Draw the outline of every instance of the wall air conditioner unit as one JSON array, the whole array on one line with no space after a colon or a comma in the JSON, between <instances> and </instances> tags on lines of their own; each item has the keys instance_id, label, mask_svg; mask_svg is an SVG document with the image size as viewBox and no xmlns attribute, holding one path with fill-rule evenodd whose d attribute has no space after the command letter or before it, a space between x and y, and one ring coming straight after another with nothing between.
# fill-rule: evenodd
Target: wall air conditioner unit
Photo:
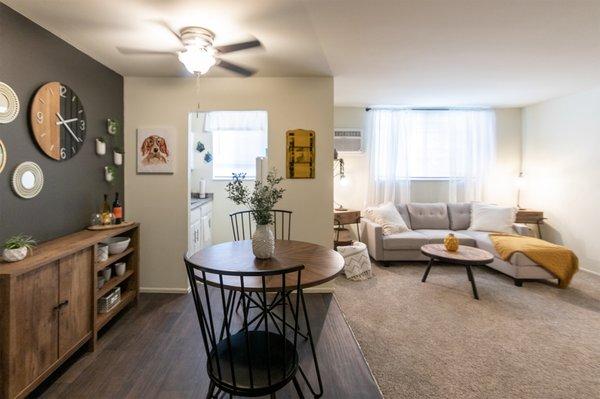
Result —
<instances>
[{"instance_id":1,"label":"wall air conditioner unit","mask_svg":"<svg viewBox=\"0 0 600 399\"><path fill-rule=\"evenodd\" d=\"M363 133L361 129L345 128L334 128L334 147L338 153L355 154L359 154L364 152L363 141Z\"/></svg>"}]
</instances>

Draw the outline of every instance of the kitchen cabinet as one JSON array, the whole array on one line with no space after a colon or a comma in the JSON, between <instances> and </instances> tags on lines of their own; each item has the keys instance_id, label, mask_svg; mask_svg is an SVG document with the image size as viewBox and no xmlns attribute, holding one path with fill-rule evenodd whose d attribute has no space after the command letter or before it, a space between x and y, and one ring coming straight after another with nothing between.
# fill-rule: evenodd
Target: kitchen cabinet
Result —
<instances>
[{"instance_id":1,"label":"kitchen cabinet","mask_svg":"<svg viewBox=\"0 0 600 399\"><path fill-rule=\"evenodd\" d=\"M190 224L188 235L188 253L190 256L202 249L208 246L212 245L212 200L208 200L203 203L192 208L190 212Z\"/></svg>"}]
</instances>

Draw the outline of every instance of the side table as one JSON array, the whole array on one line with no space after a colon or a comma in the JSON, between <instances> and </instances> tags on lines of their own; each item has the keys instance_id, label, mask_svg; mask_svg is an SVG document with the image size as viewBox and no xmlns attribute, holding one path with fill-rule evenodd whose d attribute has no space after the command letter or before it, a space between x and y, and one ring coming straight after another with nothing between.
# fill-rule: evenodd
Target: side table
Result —
<instances>
[{"instance_id":1,"label":"side table","mask_svg":"<svg viewBox=\"0 0 600 399\"><path fill-rule=\"evenodd\" d=\"M352 237L350 231L344 226L354 224L355 226L358 239L360 242L360 211L352 210L334 210L334 249L340 246L352 245Z\"/></svg>"}]
</instances>

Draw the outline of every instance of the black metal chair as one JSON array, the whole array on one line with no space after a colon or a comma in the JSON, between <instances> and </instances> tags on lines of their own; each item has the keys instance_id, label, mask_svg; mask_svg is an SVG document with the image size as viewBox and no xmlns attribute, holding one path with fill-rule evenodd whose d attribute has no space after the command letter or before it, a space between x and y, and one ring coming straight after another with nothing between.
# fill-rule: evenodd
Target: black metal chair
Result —
<instances>
[{"instance_id":1,"label":"black metal chair","mask_svg":"<svg viewBox=\"0 0 600 399\"><path fill-rule=\"evenodd\" d=\"M229 215L231 222L234 240L237 241L251 239L253 233L256 228L256 223L253 218L252 211L248 210L233 213ZM291 234L291 221L292 211L282 210L272 210L271 212L273 216L273 232L276 240L290 240Z\"/></svg>"},{"instance_id":2,"label":"black metal chair","mask_svg":"<svg viewBox=\"0 0 600 399\"><path fill-rule=\"evenodd\" d=\"M210 382L207 398L214 398L223 393L240 396L251 397L269 395L274 398L277 391L292 382L300 398L304 398L295 373L300 369L297 348L299 323L298 317L302 291L300 283L303 265L272 271L254 271L250 272L228 271L219 271L193 264L184 257L201 331L203 342L207 357L207 370ZM284 300L278 301L281 308L280 314L283 321L281 328L275 324L277 333L269 321L268 308L273 306L273 302L269 300L268 294L275 294ZM256 316L251 321L247 304L247 292L255 292L254 298L260 302L259 318L256 324ZM243 304L243 319L233 318L233 309L238 293ZM287 293L294 290L295 302ZM292 312L286 316L286 306L290 306ZM286 282L295 282L290 288Z\"/></svg>"}]
</instances>

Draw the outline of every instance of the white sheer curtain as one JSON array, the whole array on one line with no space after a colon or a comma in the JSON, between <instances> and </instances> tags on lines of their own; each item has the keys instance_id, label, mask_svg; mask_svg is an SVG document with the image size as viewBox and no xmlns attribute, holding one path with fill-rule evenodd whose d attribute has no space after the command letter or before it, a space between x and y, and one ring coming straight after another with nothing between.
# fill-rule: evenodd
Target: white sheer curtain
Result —
<instances>
[{"instance_id":1,"label":"white sheer curtain","mask_svg":"<svg viewBox=\"0 0 600 399\"><path fill-rule=\"evenodd\" d=\"M369 185L367 199L367 205L373 205L388 201L398 203L410 201L410 182L408 148L408 140L409 130L404 115L406 111L373 110L368 113L366 130L367 146L369 154Z\"/></svg>"},{"instance_id":2,"label":"white sheer curtain","mask_svg":"<svg viewBox=\"0 0 600 399\"><path fill-rule=\"evenodd\" d=\"M367 131L370 165L369 189L367 203L374 204L389 201L397 203L410 202L411 181L429 180L448 185L448 202L479 201L482 197L483 184L495 157L495 116L492 110L450 110L446 111L414 110L371 110L368 116Z\"/></svg>"},{"instance_id":3,"label":"white sheer curtain","mask_svg":"<svg viewBox=\"0 0 600 399\"><path fill-rule=\"evenodd\" d=\"M219 131L241 131L245 130L254 131L267 131L267 111L213 111L207 113L205 121L204 130L208 132Z\"/></svg>"}]
</instances>

